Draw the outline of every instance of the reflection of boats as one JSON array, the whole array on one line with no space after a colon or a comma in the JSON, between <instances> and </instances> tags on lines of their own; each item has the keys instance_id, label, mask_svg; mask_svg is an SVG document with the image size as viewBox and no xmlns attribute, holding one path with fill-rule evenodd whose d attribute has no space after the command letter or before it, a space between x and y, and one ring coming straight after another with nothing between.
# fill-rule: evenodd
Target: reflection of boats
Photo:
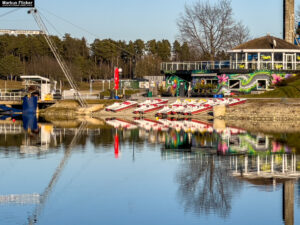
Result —
<instances>
[{"instance_id":1,"label":"reflection of boats","mask_svg":"<svg viewBox=\"0 0 300 225\"><path fill-rule=\"evenodd\" d=\"M117 112L121 111L134 107L138 104L136 101L126 101L124 102L117 102L105 108L106 111Z\"/></svg>"},{"instance_id":2,"label":"reflection of boats","mask_svg":"<svg viewBox=\"0 0 300 225\"><path fill-rule=\"evenodd\" d=\"M154 130L163 131L167 131L170 129L162 123L158 121L153 120L144 118L145 119L137 118L134 120L138 125L138 126L146 130Z\"/></svg>"},{"instance_id":3,"label":"reflection of boats","mask_svg":"<svg viewBox=\"0 0 300 225\"><path fill-rule=\"evenodd\" d=\"M122 128L131 129L135 129L137 128L136 124L133 123L129 121L117 118L113 118L111 119L106 119L106 123L114 127L115 128Z\"/></svg>"},{"instance_id":4,"label":"reflection of boats","mask_svg":"<svg viewBox=\"0 0 300 225\"><path fill-rule=\"evenodd\" d=\"M212 133L214 131L213 129L213 125L208 123L204 122L194 119L189 120L181 119L159 119L158 121L162 123L167 127L174 129L178 131L182 130L188 133L191 132L208 132Z\"/></svg>"}]
</instances>

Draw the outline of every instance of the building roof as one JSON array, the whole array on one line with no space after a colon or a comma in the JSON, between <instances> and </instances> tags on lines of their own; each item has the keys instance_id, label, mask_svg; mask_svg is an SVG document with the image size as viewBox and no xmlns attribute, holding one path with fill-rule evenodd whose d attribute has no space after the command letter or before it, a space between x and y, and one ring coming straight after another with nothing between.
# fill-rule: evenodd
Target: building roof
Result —
<instances>
[{"instance_id":1,"label":"building roof","mask_svg":"<svg viewBox=\"0 0 300 225\"><path fill-rule=\"evenodd\" d=\"M34 81L39 82L43 81L46 82L50 82L50 78L49 80L48 78L37 75L23 75L19 77L22 78L20 79Z\"/></svg>"},{"instance_id":2,"label":"building roof","mask_svg":"<svg viewBox=\"0 0 300 225\"><path fill-rule=\"evenodd\" d=\"M266 49L273 50L273 49L277 50L281 49L290 50L300 50L300 47L298 46L285 41L285 40L277 38L273 36L268 35L263 37L262 37L251 40L240 45L232 49L232 50L236 50L255 49Z\"/></svg>"}]
</instances>

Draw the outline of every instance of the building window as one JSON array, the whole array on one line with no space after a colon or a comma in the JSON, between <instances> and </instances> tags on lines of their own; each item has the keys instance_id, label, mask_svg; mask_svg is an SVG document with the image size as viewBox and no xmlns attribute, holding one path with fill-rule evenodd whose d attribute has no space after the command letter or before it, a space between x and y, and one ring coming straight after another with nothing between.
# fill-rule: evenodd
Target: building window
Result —
<instances>
[{"instance_id":1,"label":"building window","mask_svg":"<svg viewBox=\"0 0 300 225\"><path fill-rule=\"evenodd\" d=\"M271 61L272 59L272 57L271 53L261 53L261 61L268 62L266 61Z\"/></svg>"},{"instance_id":2,"label":"building window","mask_svg":"<svg viewBox=\"0 0 300 225\"><path fill-rule=\"evenodd\" d=\"M218 84L218 80L210 79L206 79L206 84L212 84L213 86L217 86Z\"/></svg>"},{"instance_id":3,"label":"building window","mask_svg":"<svg viewBox=\"0 0 300 225\"><path fill-rule=\"evenodd\" d=\"M248 61L257 61L258 59L258 54L256 53L248 53Z\"/></svg>"},{"instance_id":4,"label":"building window","mask_svg":"<svg viewBox=\"0 0 300 225\"><path fill-rule=\"evenodd\" d=\"M265 80L257 80L257 89L260 90L265 90L267 87L267 81Z\"/></svg>"},{"instance_id":5,"label":"building window","mask_svg":"<svg viewBox=\"0 0 300 225\"><path fill-rule=\"evenodd\" d=\"M212 80L212 84L215 86L219 85L218 84L218 80Z\"/></svg>"},{"instance_id":6,"label":"building window","mask_svg":"<svg viewBox=\"0 0 300 225\"><path fill-rule=\"evenodd\" d=\"M274 60L275 62L279 62L282 63L283 59L283 53L274 53Z\"/></svg>"},{"instance_id":7,"label":"building window","mask_svg":"<svg viewBox=\"0 0 300 225\"><path fill-rule=\"evenodd\" d=\"M229 80L229 88L232 89L240 89L240 80Z\"/></svg>"}]
</instances>

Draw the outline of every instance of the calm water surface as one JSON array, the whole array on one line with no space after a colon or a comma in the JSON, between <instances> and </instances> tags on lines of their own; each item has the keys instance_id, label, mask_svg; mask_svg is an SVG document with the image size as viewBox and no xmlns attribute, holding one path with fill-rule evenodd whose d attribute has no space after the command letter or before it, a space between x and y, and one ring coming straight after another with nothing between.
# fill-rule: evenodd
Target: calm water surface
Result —
<instances>
[{"instance_id":1,"label":"calm water surface","mask_svg":"<svg viewBox=\"0 0 300 225\"><path fill-rule=\"evenodd\" d=\"M225 127L221 121L210 122L190 121L173 121L163 120L157 121L138 119L130 122L116 119L105 121L95 119L51 122L34 118L16 118L2 117L0 124L0 224L57 224L140 224L250 224L300 224L300 183L297 179L300 175L300 157L297 153L297 143L289 142L289 136L298 134L278 134L274 135L251 133L239 128Z\"/></svg>"}]
</instances>

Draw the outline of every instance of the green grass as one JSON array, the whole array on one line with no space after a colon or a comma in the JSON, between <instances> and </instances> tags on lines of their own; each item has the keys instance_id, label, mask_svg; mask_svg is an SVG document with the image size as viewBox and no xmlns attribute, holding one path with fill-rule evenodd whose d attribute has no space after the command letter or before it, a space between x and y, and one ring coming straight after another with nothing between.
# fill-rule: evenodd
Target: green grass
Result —
<instances>
[{"instance_id":1,"label":"green grass","mask_svg":"<svg viewBox=\"0 0 300 225\"><path fill-rule=\"evenodd\" d=\"M141 92L139 91L141 90L126 89L125 91L125 95L131 95L137 93ZM106 90L102 92L99 93L103 96L110 96L110 91L112 90ZM118 95L123 94L123 90L118 90Z\"/></svg>"},{"instance_id":2,"label":"green grass","mask_svg":"<svg viewBox=\"0 0 300 225\"><path fill-rule=\"evenodd\" d=\"M281 86L277 87L272 91L268 91L264 93L255 95L256 94L243 95L243 97L252 98L300 98L300 78L298 75L297 77L286 80L284 86Z\"/></svg>"},{"instance_id":3,"label":"green grass","mask_svg":"<svg viewBox=\"0 0 300 225\"><path fill-rule=\"evenodd\" d=\"M300 133L293 133L291 134L272 134L272 135L275 139L277 141L281 143L286 144L291 147L293 147L297 149L297 153L299 153L300 151L300 144L299 140L300 136Z\"/></svg>"},{"instance_id":4,"label":"green grass","mask_svg":"<svg viewBox=\"0 0 300 225\"><path fill-rule=\"evenodd\" d=\"M106 106L109 105L113 104L115 102L119 102L122 100L110 99L89 99L85 101L89 104L102 104ZM74 100L60 100L59 103L67 106L70 104L72 104L78 101Z\"/></svg>"}]
</instances>

